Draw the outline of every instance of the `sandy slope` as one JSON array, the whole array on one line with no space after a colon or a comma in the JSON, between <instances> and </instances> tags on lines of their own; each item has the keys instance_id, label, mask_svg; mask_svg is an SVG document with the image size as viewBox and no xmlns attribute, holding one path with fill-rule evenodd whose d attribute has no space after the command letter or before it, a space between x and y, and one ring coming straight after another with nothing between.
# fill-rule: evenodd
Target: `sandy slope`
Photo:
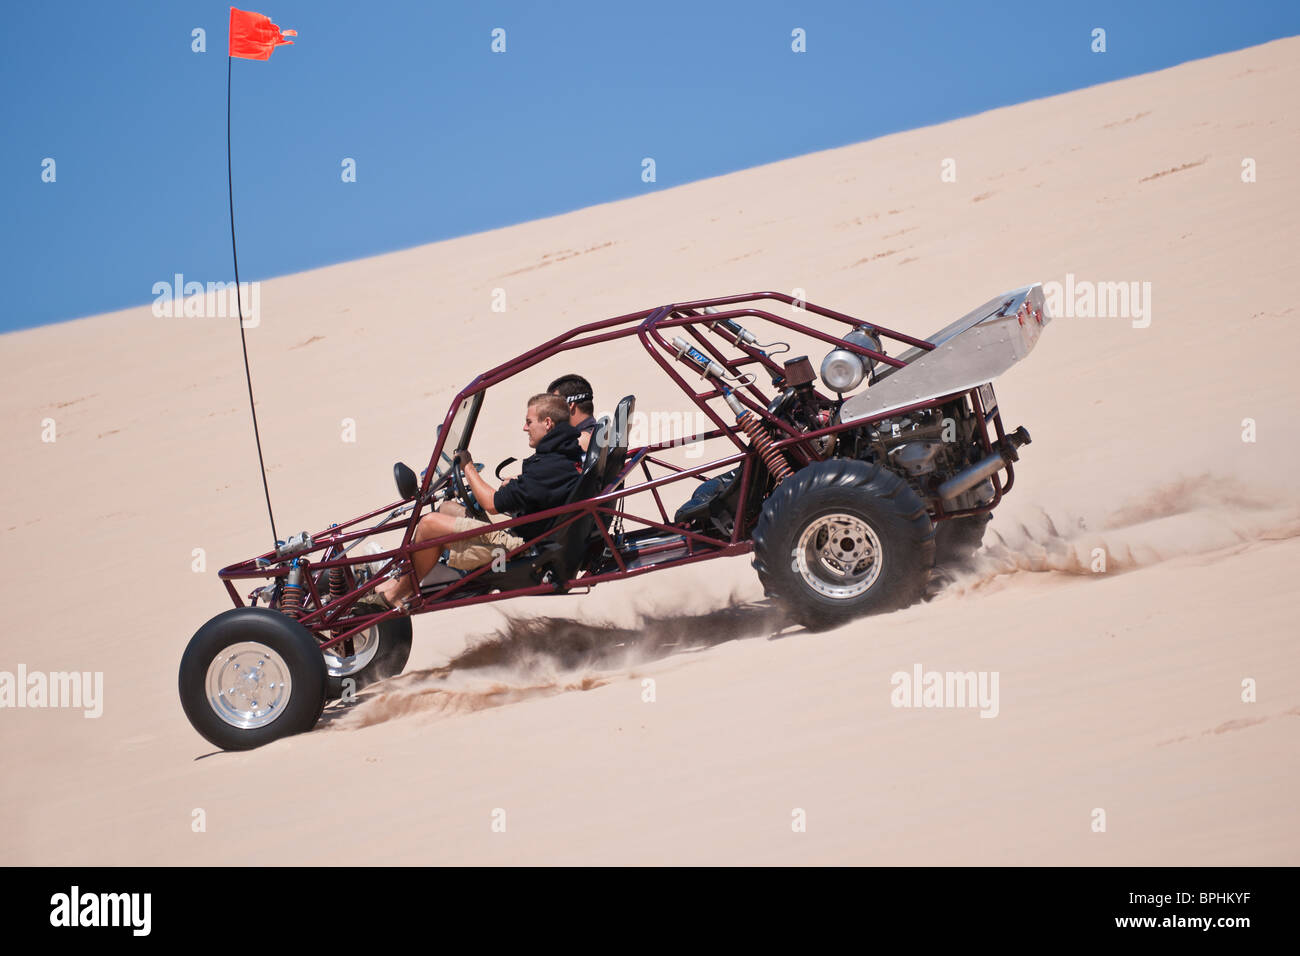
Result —
<instances>
[{"instance_id":1,"label":"sandy slope","mask_svg":"<svg viewBox=\"0 0 1300 956\"><path fill-rule=\"evenodd\" d=\"M250 347L281 534L343 518L390 499L392 460L421 461L449 397L476 371L573 323L670 301L763 288L806 289L808 298L923 336L1001 290L1039 279L1152 282L1150 328L1113 318L1058 318L1031 357L998 384L1007 419L1035 434L981 563L928 604L822 635L771 635L761 615L708 613L760 595L746 558L644 577L586 595L519 602L518 611L631 626L638 610L695 615L631 633L626 654L575 665L535 652L441 679L424 672L501 625L499 613L483 607L418 618L409 674L316 732L246 754L215 755L184 721L175 694L176 665L189 634L228 602L212 571L262 548L267 537L235 335L230 321L152 318L148 307L1 337L4 482L0 576L11 620L0 645L0 669L104 671L105 712L1 711L0 861L45 863L716 862L799 863L1300 863L1300 829L1294 807L1300 706L1294 604L1300 551L1296 444L1300 202L1300 39L1290 39L1153 74L546 220L267 282ZM1000 673L1000 714L891 707L890 674L914 666ZM587 367L603 401L634 390L647 408L656 385L645 361ZM517 411L506 397L489 411L500 436L483 460L518 453ZM1108 574L1087 570L1095 546L1112 555ZM956 158L958 182L940 183L939 162ZM1240 181L1243 157L1257 160L1258 183ZM57 443L38 440L44 417L57 420ZM356 419L357 442L340 442L341 419ZM488 310L496 287L507 290L509 312ZM1242 679L1257 680L1258 702L1240 701ZM205 548L209 573L192 572L193 548ZM807 811L807 833L791 832L792 809ZM1093 808L1106 809L1107 832L1090 831ZM490 832L493 809L506 810L507 832ZM1257 420L1258 442L1240 440L1246 417ZM193 809L206 811L207 832L191 832ZM656 680L657 701L640 700L645 677Z\"/></svg>"}]
</instances>

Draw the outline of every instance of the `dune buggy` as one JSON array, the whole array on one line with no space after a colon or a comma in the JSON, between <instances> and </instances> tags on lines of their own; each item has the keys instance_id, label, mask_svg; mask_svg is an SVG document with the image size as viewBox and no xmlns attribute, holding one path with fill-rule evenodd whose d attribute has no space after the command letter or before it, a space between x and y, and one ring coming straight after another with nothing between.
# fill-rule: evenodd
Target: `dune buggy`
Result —
<instances>
[{"instance_id":1,"label":"dune buggy","mask_svg":"<svg viewBox=\"0 0 1300 956\"><path fill-rule=\"evenodd\" d=\"M219 571L235 607L214 617L193 636L180 663L179 691L187 717L205 738L222 749L248 749L315 726L327 702L403 670L411 647L411 615L531 595L561 594L658 570L749 552L767 594L810 630L833 627L870 612L903 607L922 598L933 565L978 549L990 514L1013 484L1017 449L1031 440L1023 428L1005 431L992 382L1031 350L1048 321L1040 284L998 296L924 340L784 295L768 291L661 306L577 327L475 378L452 401L422 479L401 462L393 467L400 499L346 522L277 543L276 549ZM455 456L469 446L486 392L551 357L618 339L634 339L711 426L690 435L630 446L635 397L629 394L603 420L585 455L578 482L564 505L497 523L501 529L544 520L544 530L484 566L461 573L440 562L424 577L412 606L396 610L380 605L371 593L382 580L411 570L412 553L478 534L474 530L415 544L413 536L422 511L450 498L484 518ZM761 342L755 326L829 349L817 371L809 358ZM727 453L699 465L670 461L669 449L699 442L721 443ZM670 515L664 499L671 486L691 494ZM768 300L786 304L797 319L758 307ZM256 580L262 583L242 600L238 584ZM383 548L375 536L398 534L401 542Z\"/></svg>"}]
</instances>

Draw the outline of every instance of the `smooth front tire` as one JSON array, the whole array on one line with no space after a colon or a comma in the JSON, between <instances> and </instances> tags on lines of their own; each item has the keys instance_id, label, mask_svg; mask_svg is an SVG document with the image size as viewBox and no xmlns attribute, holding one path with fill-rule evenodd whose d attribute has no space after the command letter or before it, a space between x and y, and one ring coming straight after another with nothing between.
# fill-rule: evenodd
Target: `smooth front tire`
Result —
<instances>
[{"instance_id":1,"label":"smooth front tire","mask_svg":"<svg viewBox=\"0 0 1300 956\"><path fill-rule=\"evenodd\" d=\"M766 502L753 534L755 568L768 594L774 597L797 622L812 630L830 629L866 614L906 607L922 598L935 557L934 529L923 502L903 478L883 467L855 460L830 460L809 465L779 485Z\"/></svg>"},{"instance_id":2,"label":"smooth front tire","mask_svg":"<svg viewBox=\"0 0 1300 956\"><path fill-rule=\"evenodd\" d=\"M182 706L193 727L212 744L224 750L251 750L280 738L310 730L321 716L327 671L316 639L305 627L281 613L266 608L246 607L225 611L204 624L190 640L180 663L178 686Z\"/></svg>"}]
</instances>

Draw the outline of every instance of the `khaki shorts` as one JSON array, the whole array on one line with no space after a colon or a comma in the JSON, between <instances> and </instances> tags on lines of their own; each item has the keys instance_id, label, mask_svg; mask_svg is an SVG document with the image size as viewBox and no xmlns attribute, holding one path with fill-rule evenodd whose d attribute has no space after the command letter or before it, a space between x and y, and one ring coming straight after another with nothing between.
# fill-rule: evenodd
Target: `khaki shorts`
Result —
<instances>
[{"instance_id":1,"label":"khaki shorts","mask_svg":"<svg viewBox=\"0 0 1300 956\"><path fill-rule=\"evenodd\" d=\"M448 547L447 563L452 569L468 571L489 563L499 552L503 557L506 552L524 545L524 540L512 534L507 530L487 530L484 534L451 543ZM493 524L468 517L457 517L454 522L454 533L460 533L479 528L491 529Z\"/></svg>"}]
</instances>

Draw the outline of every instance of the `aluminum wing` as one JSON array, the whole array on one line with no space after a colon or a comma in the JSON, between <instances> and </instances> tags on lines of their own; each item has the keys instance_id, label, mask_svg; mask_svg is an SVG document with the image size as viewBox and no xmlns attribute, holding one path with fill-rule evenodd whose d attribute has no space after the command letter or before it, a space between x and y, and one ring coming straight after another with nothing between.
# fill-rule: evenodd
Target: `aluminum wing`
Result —
<instances>
[{"instance_id":1,"label":"aluminum wing","mask_svg":"<svg viewBox=\"0 0 1300 956\"><path fill-rule=\"evenodd\" d=\"M903 367L887 367L870 387L845 401L840 411L842 423L877 417L895 409L966 390L994 380L1027 355L1052 317L1047 314L1040 282L998 296L926 339L937 347L931 350L912 348L896 357L908 364Z\"/></svg>"}]
</instances>

